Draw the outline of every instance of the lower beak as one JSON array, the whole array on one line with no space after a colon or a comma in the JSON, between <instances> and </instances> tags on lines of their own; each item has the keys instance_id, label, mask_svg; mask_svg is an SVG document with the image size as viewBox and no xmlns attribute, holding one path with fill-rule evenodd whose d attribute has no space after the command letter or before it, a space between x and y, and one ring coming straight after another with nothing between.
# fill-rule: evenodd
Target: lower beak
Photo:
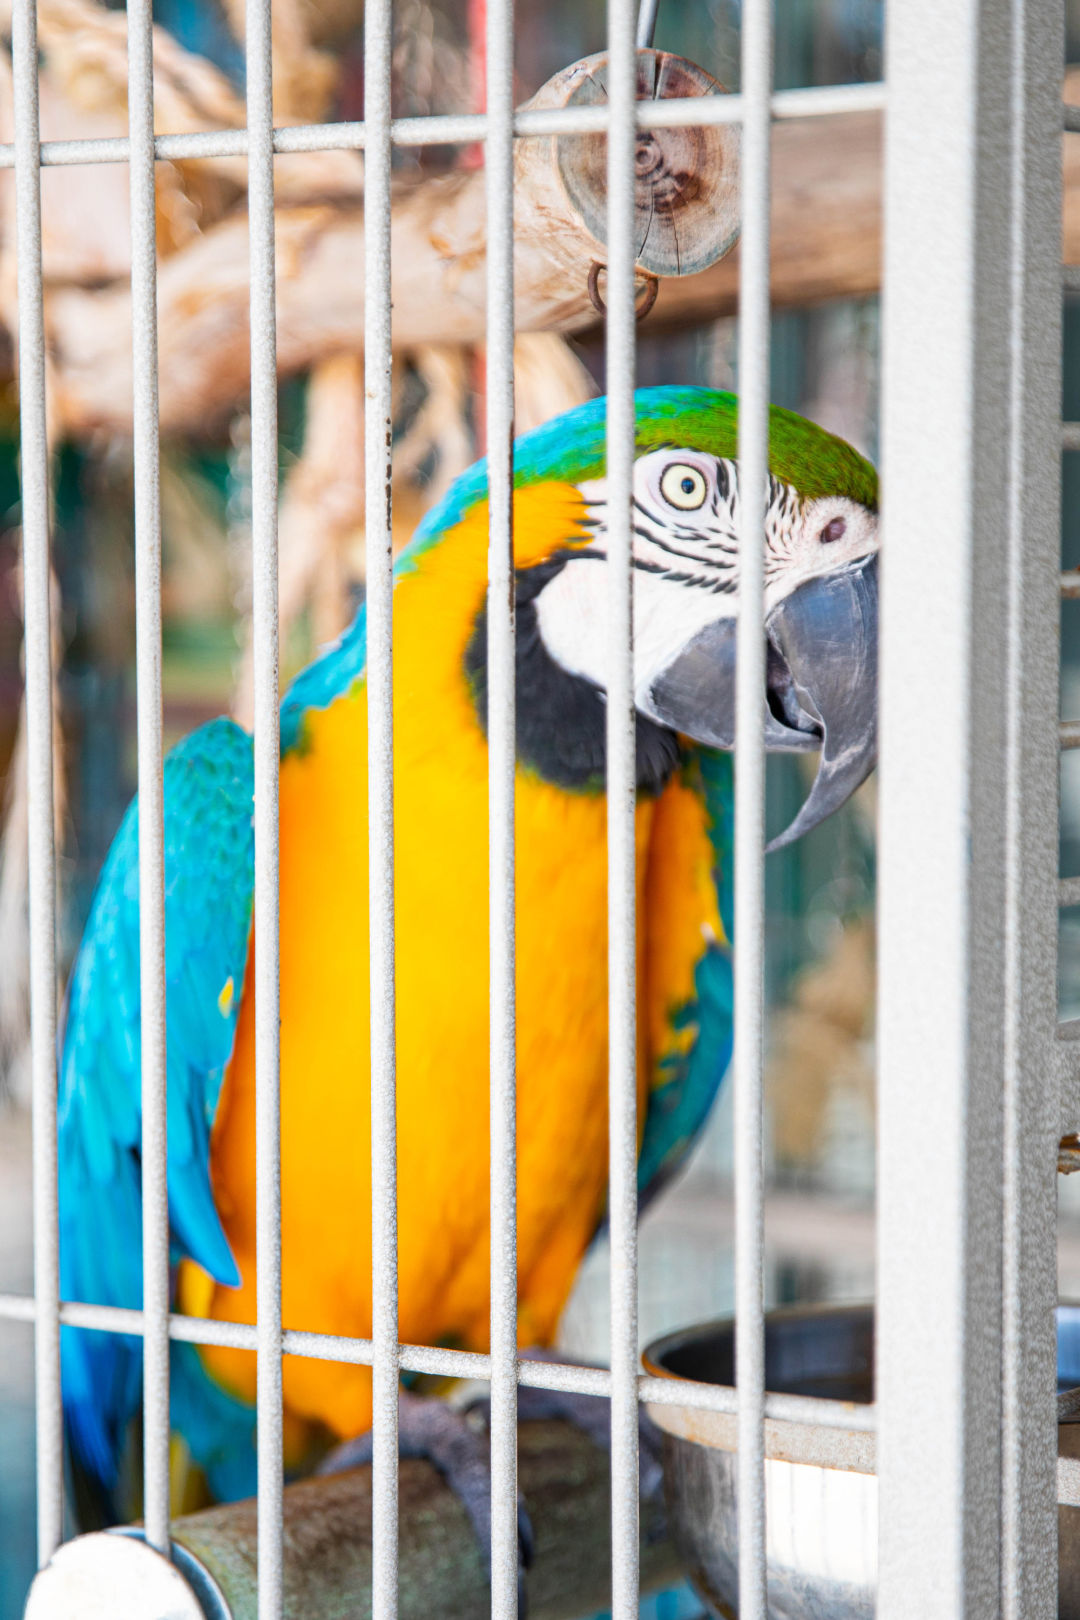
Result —
<instances>
[{"instance_id":1,"label":"lower beak","mask_svg":"<svg viewBox=\"0 0 1080 1620\"><path fill-rule=\"evenodd\" d=\"M798 708L820 725L821 760L811 791L791 825L768 845L770 852L790 844L841 806L868 776L876 761L877 715L878 560L875 554L837 572L809 580L775 608L766 622L770 644L789 673Z\"/></svg>"},{"instance_id":2,"label":"lower beak","mask_svg":"<svg viewBox=\"0 0 1080 1620\"><path fill-rule=\"evenodd\" d=\"M821 760L813 787L793 823L767 847L772 851L790 844L841 806L869 774L876 760L877 696L878 568L875 555L800 585L767 618L767 668L762 720L765 745L769 751L821 751ZM736 621L726 617L702 629L652 684L647 712L659 722L713 748L732 749L735 739Z\"/></svg>"}]
</instances>

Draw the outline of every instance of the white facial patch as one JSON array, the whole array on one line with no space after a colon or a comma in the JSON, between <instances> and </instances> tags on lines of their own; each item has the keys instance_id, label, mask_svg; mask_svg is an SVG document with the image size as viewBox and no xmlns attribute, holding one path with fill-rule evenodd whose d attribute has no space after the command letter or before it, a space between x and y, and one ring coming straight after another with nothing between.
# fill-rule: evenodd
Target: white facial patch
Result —
<instances>
[{"instance_id":1,"label":"white facial patch","mask_svg":"<svg viewBox=\"0 0 1080 1620\"><path fill-rule=\"evenodd\" d=\"M787 524L767 525L768 547L766 558L766 612L808 580L837 570L877 552L879 548L878 515L850 498L825 496L801 504L797 521Z\"/></svg>"},{"instance_id":2,"label":"white facial patch","mask_svg":"<svg viewBox=\"0 0 1080 1620\"><path fill-rule=\"evenodd\" d=\"M635 693L638 706L647 710L647 697L656 678L704 627L737 614L740 507L737 463L699 452L674 448L651 452L635 461L631 511L635 631ZM878 549L877 515L842 495L803 501L791 486L770 480L766 518L766 614L801 584L864 558ZM605 689L607 676L607 479L596 479L579 485L587 504L587 521L593 531L587 550L601 555L573 556L535 599L539 628L548 652L565 669Z\"/></svg>"},{"instance_id":3,"label":"white facial patch","mask_svg":"<svg viewBox=\"0 0 1080 1620\"><path fill-rule=\"evenodd\" d=\"M582 677L606 689L608 662L607 566L603 558L573 557L534 600L540 630L547 652L568 672ZM702 590L691 590L657 575L633 571L635 648L634 653L635 702L643 709L655 675L667 667L697 631L734 610L734 598L718 596Z\"/></svg>"}]
</instances>

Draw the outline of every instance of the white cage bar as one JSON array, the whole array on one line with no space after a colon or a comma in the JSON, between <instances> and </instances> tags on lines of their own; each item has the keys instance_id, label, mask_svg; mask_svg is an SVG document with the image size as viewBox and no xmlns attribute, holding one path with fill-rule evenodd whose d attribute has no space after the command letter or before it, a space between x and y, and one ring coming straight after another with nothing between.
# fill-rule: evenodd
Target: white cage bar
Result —
<instances>
[{"instance_id":1,"label":"white cage bar","mask_svg":"<svg viewBox=\"0 0 1080 1620\"><path fill-rule=\"evenodd\" d=\"M20 370L20 472L22 511L29 847L28 853L33 1144L33 1190L38 1561L45 1563L63 1538L63 1444L60 1381L59 1310L59 1229L57 1196L56 945L56 871L53 772L48 452L42 266L36 7L33 0L16 0L12 14L15 132L16 244L18 287L18 347Z\"/></svg>"},{"instance_id":2,"label":"white cage bar","mask_svg":"<svg viewBox=\"0 0 1080 1620\"><path fill-rule=\"evenodd\" d=\"M139 816L140 1005L142 1144L143 1289L147 1326L144 1336L144 1515L147 1541L163 1552L169 1548L170 1487L169 1363L168 1318L170 1286L167 1172L165 916L162 670L160 469L158 406L157 295L152 8L149 0L133 0L127 9L132 267L133 445L135 504L136 625Z\"/></svg>"},{"instance_id":3,"label":"white cage bar","mask_svg":"<svg viewBox=\"0 0 1080 1620\"><path fill-rule=\"evenodd\" d=\"M637 1188L636 739L633 666L632 490L635 437L634 390L636 354L636 324L633 232L636 81L634 0L608 0L607 306L605 355L608 506L607 567L608 576L606 736L608 875L609 1168L612 1543L612 1620L634 1620L639 1603L638 1406Z\"/></svg>"},{"instance_id":4,"label":"white cage bar","mask_svg":"<svg viewBox=\"0 0 1080 1620\"><path fill-rule=\"evenodd\" d=\"M732 1060L735 1194L735 1355L738 1404L738 1454L737 1463L739 1610L746 1620L767 1620L767 1586L764 1415L765 1379L764 1278L763 1052L765 935L764 917L765 750L764 737L765 638L764 634L765 548L764 523L768 500L769 461L770 261L770 101L773 74L772 0L744 0L742 19L742 93L745 100L741 170L743 194L739 298L739 405L738 438L740 513L735 739L734 1035Z\"/></svg>"},{"instance_id":5,"label":"white cage bar","mask_svg":"<svg viewBox=\"0 0 1080 1620\"><path fill-rule=\"evenodd\" d=\"M155 136L150 0L129 0L128 139L39 141L34 0L14 0L15 143L0 147L0 168L15 167L29 776L36 1287L33 1298L0 1296L0 1318L33 1322L36 1342L39 1561L63 1538L59 1323L142 1335L145 1348L146 1539L168 1547L168 1341L254 1350L258 1358L259 1620L278 1620L282 1607L282 1354L369 1365L374 1369L373 1613L378 1620L398 1613L398 1379L403 1370L491 1383L492 1615L517 1613L517 1385L604 1395L612 1403L612 1599L615 1620L638 1613L638 1407L641 1400L737 1414L742 1620L766 1620L765 1418L880 1432L882 1620L1000 1614L1002 1620L1045 1620L1054 1612L1054 1151L1061 1124L1076 1124L1080 1071L1053 1002L1055 905L1077 903L1080 879L1057 884L1056 766L1059 747L1080 746L1080 723L1058 728L1056 702L1058 593L1080 594L1080 582L1058 573L1060 450L1080 447L1080 425L1060 423L1060 293L1080 287L1080 269L1060 269L1061 0L906 0L889 8L884 470L888 536L882 651L879 1407L837 1411L835 1402L764 1393L762 1164L764 678L762 500L768 482L770 121L886 106L885 86L773 91L771 0L744 0L741 94L637 103L634 43L651 39L656 0L608 0L608 102L603 106L514 113L512 0L488 0L485 112L391 120L391 0L366 0L364 121L274 129L269 0L247 0L247 129ZM742 495L736 789L736 1043L734 1058L738 1388L676 1384L638 1372L636 1155L635 716L633 703L634 147L640 129L743 124L739 458ZM513 550L513 139L526 134L608 131L607 452L610 479L608 689L611 1371L519 1360L517 1351ZM486 423L490 506L487 687L490 809L491 1347L488 1355L399 1343L397 1298L391 440L390 180L392 148L480 141L487 145L488 273ZM169 1314L154 162L246 154L251 222L258 1322L253 1327ZM274 153L356 149L365 152L365 471L371 944L372 1338L345 1338L283 1327L281 1314L277 800L278 718ZM47 445L40 233L40 167L97 162L131 163L138 685L145 1306L142 1312L58 1301L53 791Z\"/></svg>"},{"instance_id":6,"label":"white cage bar","mask_svg":"<svg viewBox=\"0 0 1080 1620\"><path fill-rule=\"evenodd\" d=\"M513 534L514 335L513 196L513 121L514 37L512 0L488 0L486 27L486 118L487 292L485 417L489 505L487 625L487 732L489 756L490 1118L490 1301L491 1612L494 1620L511 1620L518 1610L517 1353L517 1301L515 799L516 749L515 608Z\"/></svg>"},{"instance_id":7,"label":"white cage bar","mask_svg":"<svg viewBox=\"0 0 1080 1620\"><path fill-rule=\"evenodd\" d=\"M278 814L279 756L278 549L278 453L271 17L269 0L247 0L245 19L246 108L248 124L248 201L250 240L252 636L254 706L254 922L256 1205L256 1290L258 1549L258 1620L279 1620L283 1605L282 1530L283 1455L281 1193L280 1154L280 1000Z\"/></svg>"},{"instance_id":8,"label":"white cage bar","mask_svg":"<svg viewBox=\"0 0 1080 1620\"><path fill-rule=\"evenodd\" d=\"M365 146L365 481L368 737L372 1237L373 1505L372 1620L395 1620L398 1603L398 1392L399 1380L397 1233L393 719L393 569L391 491L392 400L390 279L391 163L390 106L392 33L391 0L370 0L364 14L365 109L368 137Z\"/></svg>"}]
</instances>

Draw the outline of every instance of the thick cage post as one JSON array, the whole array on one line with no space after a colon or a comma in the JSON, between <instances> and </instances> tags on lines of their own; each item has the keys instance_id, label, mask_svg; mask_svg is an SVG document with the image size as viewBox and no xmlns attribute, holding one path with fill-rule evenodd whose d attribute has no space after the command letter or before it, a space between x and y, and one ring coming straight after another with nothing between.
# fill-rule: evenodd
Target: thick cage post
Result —
<instances>
[{"instance_id":1,"label":"thick cage post","mask_svg":"<svg viewBox=\"0 0 1080 1620\"><path fill-rule=\"evenodd\" d=\"M1048 116L1063 60L1059 8L1001 3L889 8L883 429L884 517L879 858L879 1616L1055 1613L1053 1491L1053 1171L1056 1128L1044 1094L1051 1064L1056 783L1051 749L1056 701L1056 607L1060 290L1060 105Z\"/></svg>"},{"instance_id":2,"label":"thick cage post","mask_svg":"<svg viewBox=\"0 0 1080 1620\"><path fill-rule=\"evenodd\" d=\"M1066 442L1060 426L1062 335L1059 265L1062 206L1060 148L1062 116L1056 68L1065 57L1062 8L1017 0L1012 21L1009 125L1011 129L1010 387L1008 734L1003 1218L1002 1553L1002 1620L1054 1615L1056 1603L1056 1349L1053 1308L1057 1297L1057 1179L1054 1161L1062 1120L1053 1049L1057 1010L1058 735L1061 452Z\"/></svg>"}]
</instances>

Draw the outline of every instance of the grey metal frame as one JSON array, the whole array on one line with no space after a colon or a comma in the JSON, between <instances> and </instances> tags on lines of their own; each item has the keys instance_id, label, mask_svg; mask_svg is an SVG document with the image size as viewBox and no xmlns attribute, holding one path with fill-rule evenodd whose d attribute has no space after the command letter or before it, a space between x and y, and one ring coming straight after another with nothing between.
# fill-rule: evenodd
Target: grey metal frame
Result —
<instances>
[{"instance_id":1,"label":"grey metal frame","mask_svg":"<svg viewBox=\"0 0 1080 1620\"><path fill-rule=\"evenodd\" d=\"M1080 1118L1079 1026L1055 1026L1055 905L1074 902L1078 883L1055 874L1058 746L1080 746L1080 725L1056 722L1057 593L1080 594L1080 582L1058 576L1058 455L1080 445L1080 424L1059 425L1061 0L906 0L890 8L883 462L888 543L882 643L880 1405L853 1414L830 1402L764 1393L762 1293L763 644L754 633L739 636L736 830L736 1047L734 1055L738 1389L673 1384L638 1371L633 599L630 568L634 385L633 159L637 129L740 122L743 127L740 459L744 492L740 623L760 624L764 591L761 503L767 467L770 122L775 119L883 106L880 84L773 93L770 0L743 0L743 93L711 100L634 102L635 44L651 35L656 3L609 0L609 99L605 106L515 114L512 103L513 0L489 0L484 115L391 120L391 0L366 0L366 121L274 130L271 99L270 0L247 0L247 129L155 137L150 0L129 0L128 139L39 143L34 0L14 0L15 142L0 148L0 167L15 167L29 738L35 1296L0 1296L0 1317L34 1323L37 1385L39 1559L45 1563L63 1538L60 1322L142 1335L146 1345L146 1539L166 1549L169 1503L168 1340L238 1346L258 1353L259 1620L282 1613L281 1355L286 1352L374 1368L373 1615L397 1614L397 1382L403 1369L491 1382L492 1614L517 1613L517 1385L600 1394L611 1399L614 1615L638 1612L637 1446L639 1401L688 1405L737 1414L743 1620L765 1620L764 1420L766 1416L880 1434L882 1620L999 1613L1008 1620L1045 1620L1054 1610L1054 1144ZM609 830L611 1371L519 1361L516 1340L513 475L513 141L520 134L608 130ZM484 141L488 210L491 1350L488 1356L398 1343L395 1148L390 176L392 146ZM154 162L169 158L244 155L250 160L254 622L258 1323L217 1323L168 1312L159 512ZM274 312L274 153L359 148L365 152L365 334L369 704L373 1326L370 1340L283 1330L281 1314L277 792L278 764L276 312ZM57 163L130 162L135 400L145 1310L59 1302L56 1184L55 843L53 832L46 381L41 284L40 167ZM1080 109L1066 109L1064 126L1080 130Z\"/></svg>"},{"instance_id":2,"label":"grey metal frame","mask_svg":"<svg viewBox=\"0 0 1080 1620\"><path fill-rule=\"evenodd\" d=\"M883 1618L1005 1614L1035 1620L1056 1613L1053 1216L1058 1106L1054 1095L1058 524L1060 429L1060 174L1062 7L1029 0L960 0L947 7L908 0L889 9L883 395L884 518L879 845L879 1615Z\"/></svg>"}]
</instances>

